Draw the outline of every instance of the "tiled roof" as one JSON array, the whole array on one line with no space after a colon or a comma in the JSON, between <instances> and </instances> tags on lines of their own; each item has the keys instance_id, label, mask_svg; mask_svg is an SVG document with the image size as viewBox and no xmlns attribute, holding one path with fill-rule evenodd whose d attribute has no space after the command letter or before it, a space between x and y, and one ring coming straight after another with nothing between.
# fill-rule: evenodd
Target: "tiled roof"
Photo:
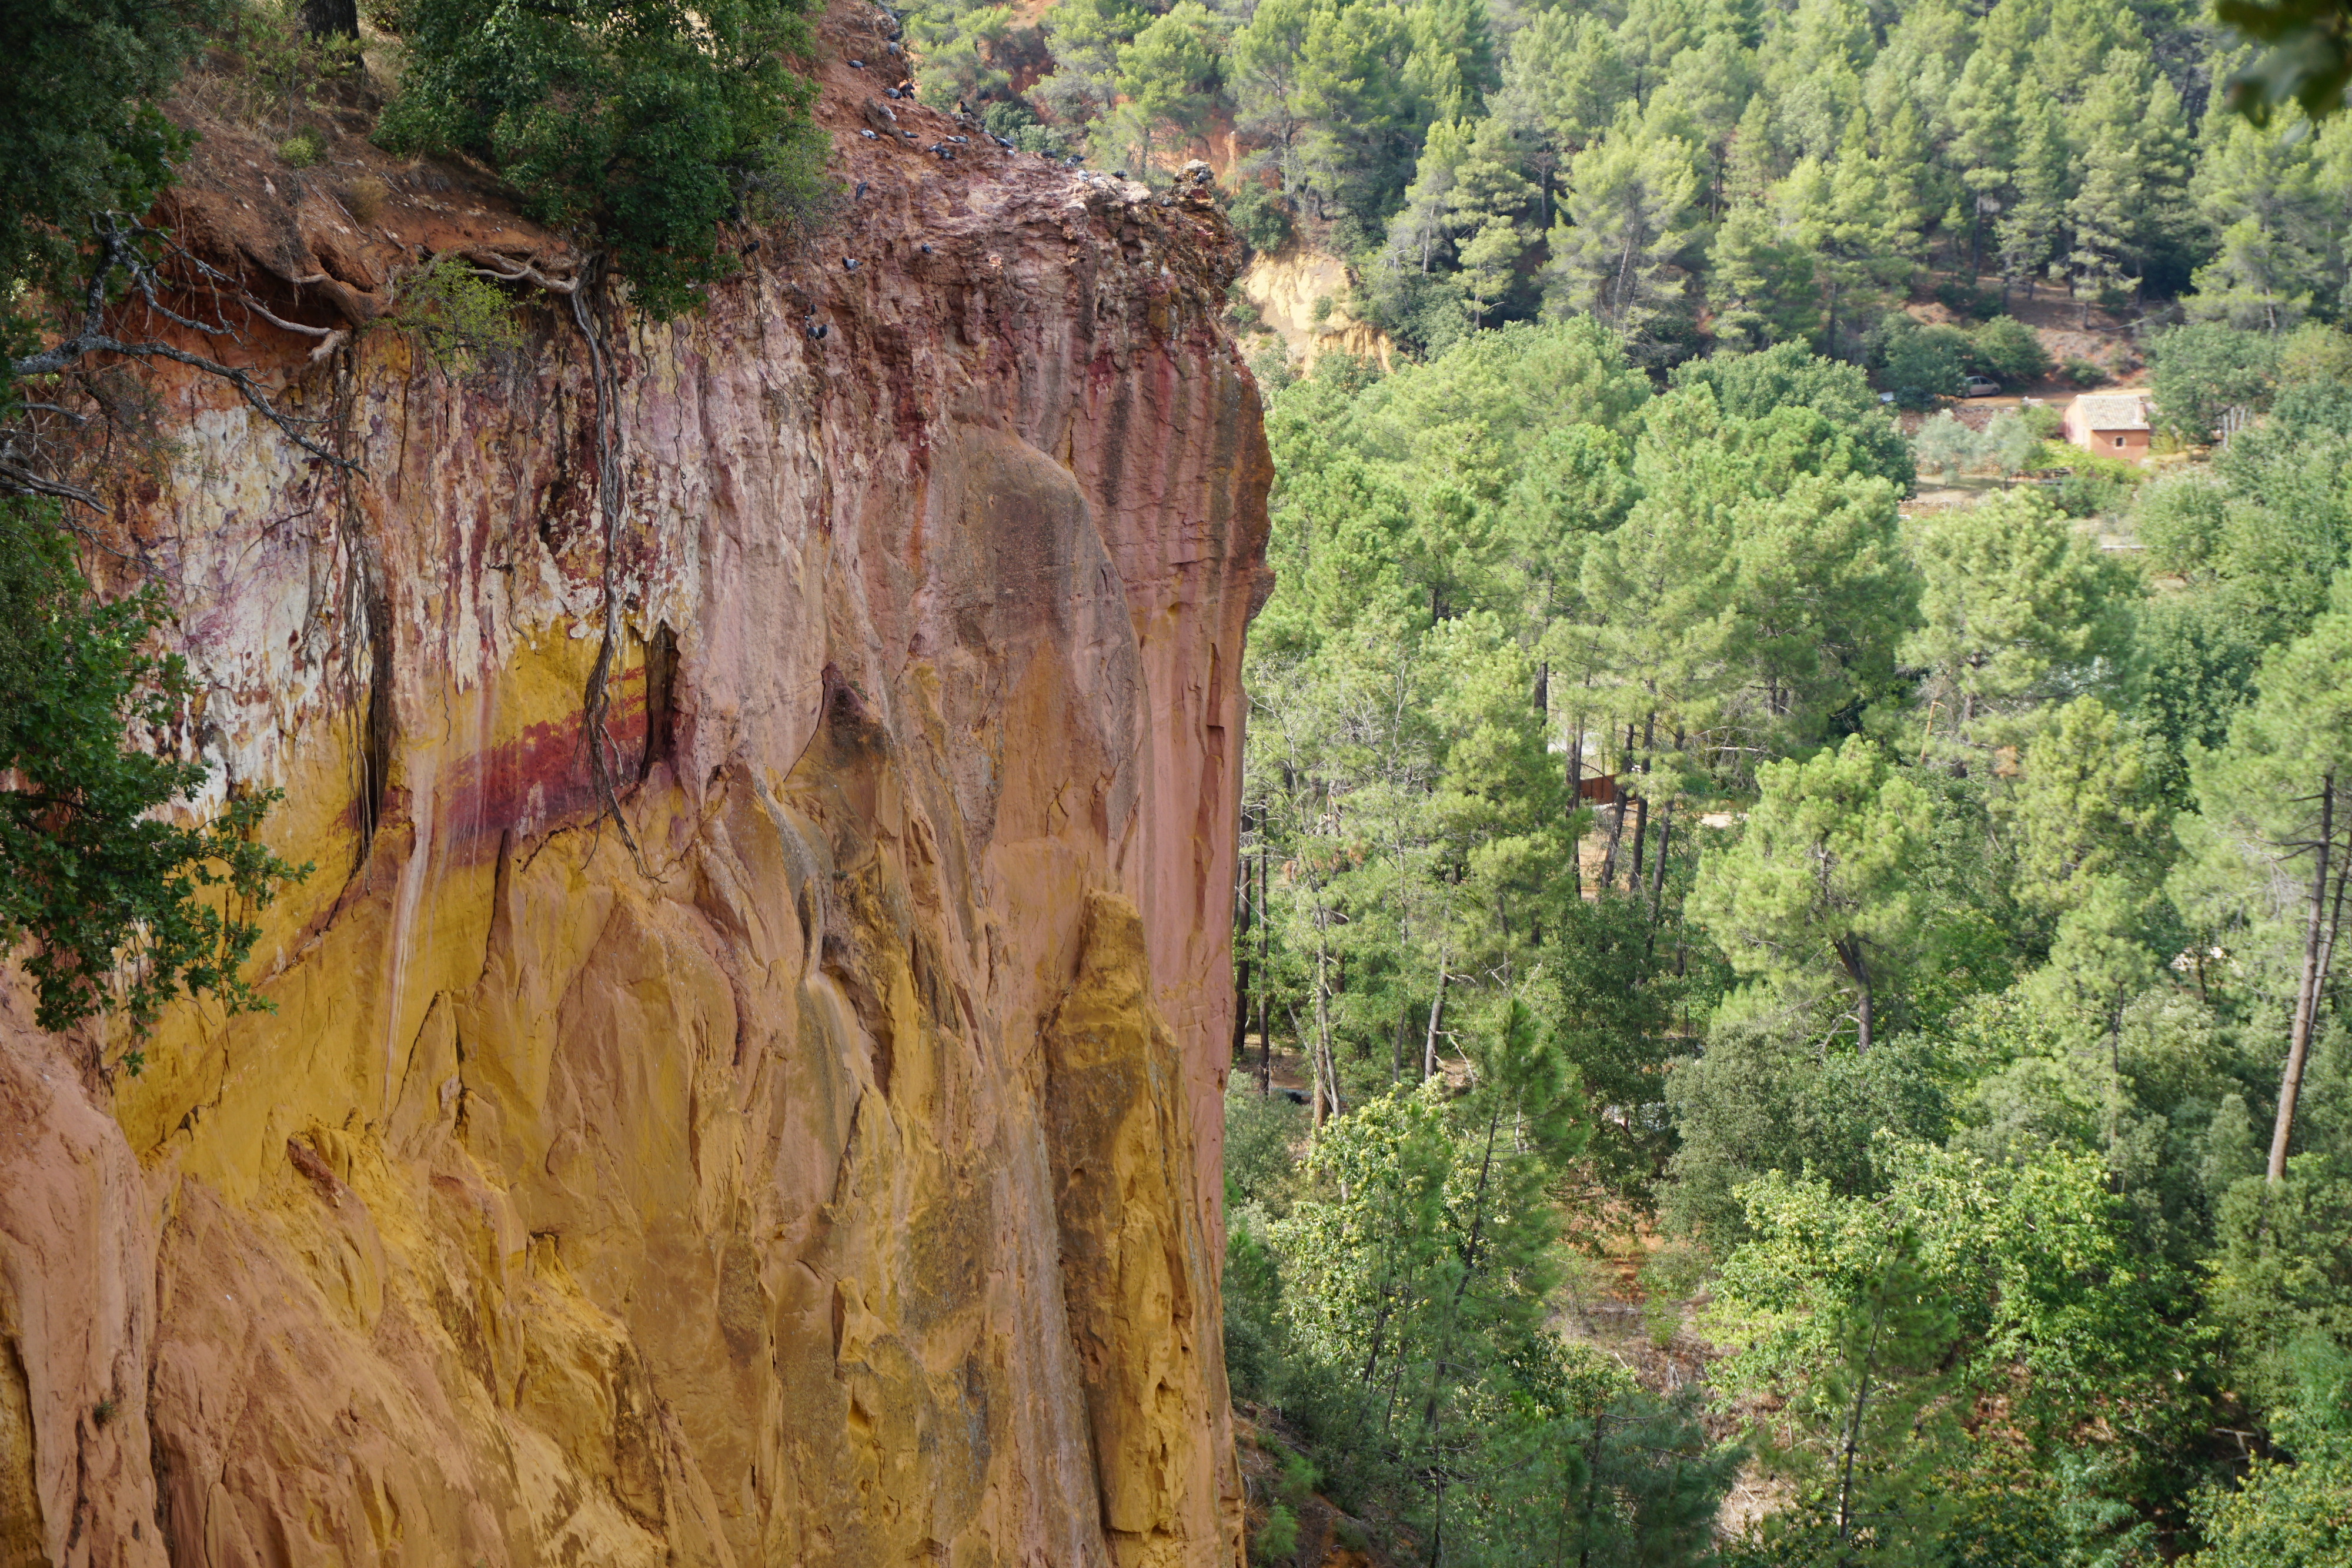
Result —
<instances>
[{"instance_id":1,"label":"tiled roof","mask_svg":"<svg viewBox=\"0 0 2352 1568\"><path fill-rule=\"evenodd\" d=\"M2144 430L2148 428L2146 394L2137 392L2084 394L2076 399L2071 410L2075 423L2084 429L2112 431Z\"/></svg>"}]
</instances>

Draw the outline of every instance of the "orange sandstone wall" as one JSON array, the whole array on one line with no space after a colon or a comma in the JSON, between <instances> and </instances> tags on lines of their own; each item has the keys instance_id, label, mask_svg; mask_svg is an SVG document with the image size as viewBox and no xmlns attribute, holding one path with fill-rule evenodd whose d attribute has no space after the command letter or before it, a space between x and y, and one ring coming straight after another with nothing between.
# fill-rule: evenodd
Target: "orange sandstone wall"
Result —
<instances>
[{"instance_id":1,"label":"orange sandstone wall","mask_svg":"<svg viewBox=\"0 0 2352 1568\"><path fill-rule=\"evenodd\" d=\"M610 727L634 841L593 822L579 714L603 617L593 382L569 315L534 307L525 352L444 371L380 321L307 365L308 340L283 340L285 395L339 430L365 477L343 486L208 385L166 388L170 464L115 519L174 594L181 643L208 694L188 734L236 785L284 788L270 839L319 870L274 916L258 957L273 1016L175 1010L137 1079L92 1070L93 1039L38 1035L20 995L0 1009L0 1564L1204 1564L1239 1561L1240 1504L1220 1343L1219 1099L1230 1025L1227 946L1245 622L1263 595L1266 458L1255 389L1214 321L1234 256L1213 210L967 146L951 163L919 151L957 128L902 110L919 142L861 138L872 25L841 7L825 23L825 122L862 196L825 237L761 252L693 319L614 341L627 507L613 577L628 632ZM266 171L216 135L182 197L181 229L322 326L366 324L417 252L482 247L559 267L562 249L446 175L392 169L389 209L362 225L327 178Z\"/></svg>"}]
</instances>

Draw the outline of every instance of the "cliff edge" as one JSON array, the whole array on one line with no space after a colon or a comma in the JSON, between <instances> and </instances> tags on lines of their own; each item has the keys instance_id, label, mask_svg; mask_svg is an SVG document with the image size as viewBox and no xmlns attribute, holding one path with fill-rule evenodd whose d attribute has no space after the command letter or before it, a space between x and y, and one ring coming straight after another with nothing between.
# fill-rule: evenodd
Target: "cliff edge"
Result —
<instances>
[{"instance_id":1,"label":"cliff edge","mask_svg":"<svg viewBox=\"0 0 2352 1568\"><path fill-rule=\"evenodd\" d=\"M283 788L270 841L318 871L276 911L256 956L274 1015L175 1009L134 1077L103 1067L101 1040L37 1033L21 995L0 1004L0 1564L1209 1564L1240 1560L1242 1512L1219 1339L1220 1136L1244 626L1263 591L1267 462L1255 389L1216 322L1235 247L1209 205L1006 154L940 116L882 99L880 15L845 2L821 22L822 100L849 205L817 238L757 249L693 318L653 328L518 283L524 346L437 363L383 316L401 272L438 253L562 285L579 262L458 171L397 164L352 140L299 173L214 127L173 201L181 236L264 298L289 329L255 328L282 399L328 431L358 474L305 457L215 382L161 382L158 459L106 525L178 608L177 641L207 694L188 731L230 788ZM604 722L582 723L614 605ZM588 746L606 757L621 810L600 821Z\"/></svg>"}]
</instances>

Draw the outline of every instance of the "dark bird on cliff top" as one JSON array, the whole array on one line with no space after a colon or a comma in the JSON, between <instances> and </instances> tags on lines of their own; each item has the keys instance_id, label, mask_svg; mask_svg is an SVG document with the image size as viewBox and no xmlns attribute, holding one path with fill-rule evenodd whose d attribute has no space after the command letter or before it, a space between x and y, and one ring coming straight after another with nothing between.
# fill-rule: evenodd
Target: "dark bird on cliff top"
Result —
<instances>
[{"instance_id":1,"label":"dark bird on cliff top","mask_svg":"<svg viewBox=\"0 0 2352 1568\"><path fill-rule=\"evenodd\" d=\"M867 187L867 182L858 181L855 188L854 198L862 198L866 193Z\"/></svg>"},{"instance_id":2,"label":"dark bird on cliff top","mask_svg":"<svg viewBox=\"0 0 2352 1568\"><path fill-rule=\"evenodd\" d=\"M928 243L922 243L919 247L922 254L928 255L932 254L932 246Z\"/></svg>"},{"instance_id":3,"label":"dark bird on cliff top","mask_svg":"<svg viewBox=\"0 0 2352 1568\"><path fill-rule=\"evenodd\" d=\"M845 257L844 262L845 270L851 271L856 270L859 264L856 258L851 257Z\"/></svg>"},{"instance_id":4,"label":"dark bird on cliff top","mask_svg":"<svg viewBox=\"0 0 2352 1568\"><path fill-rule=\"evenodd\" d=\"M970 111L966 101L960 99L957 102L956 109L957 115L961 117L969 115Z\"/></svg>"}]
</instances>

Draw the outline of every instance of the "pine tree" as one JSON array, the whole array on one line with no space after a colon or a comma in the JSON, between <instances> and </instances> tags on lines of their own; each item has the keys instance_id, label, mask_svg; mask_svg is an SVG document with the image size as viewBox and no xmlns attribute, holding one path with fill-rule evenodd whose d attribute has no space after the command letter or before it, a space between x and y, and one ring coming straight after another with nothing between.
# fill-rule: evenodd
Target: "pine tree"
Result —
<instances>
[{"instance_id":1,"label":"pine tree","mask_svg":"<svg viewBox=\"0 0 2352 1568\"><path fill-rule=\"evenodd\" d=\"M1859 737L1849 737L1843 746L1805 762L1775 762L1759 770L1760 797L1736 847L1707 859L1691 902L1691 916L1708 930L1738 971L1776 987L1801 988L1831 973L1852 991L1858 1049L1866 1054L1873 1043L1877 1008L1915 948L1923 915L1912 890L1909 869L1929 830L1927 798Z\"/></svg>"},{"instance_id":2,"label":"pine tree","mask_svg":"<svg viewBox=\"0 0 2352 1568\"><path fill-rule=\"evenodd\" d=\"M1708 248L1707 298L1714 313L1713 329L1718 344L1731 350L1755 351L1779 342L1808 340L1820 329L1820 298L1811 254L1786 236L1774 214L1759 205L1740 203L1730 209L1717 230Z\"/></svg>"},{"instance_id":3,"label":"pine tree","mask_svg":"<svg viewBox=\"0 0 2352 1568\"><path fill-rule=\"evenodd\" d=\"M2045 99L2037 99L2019 110L2020 141L2012 195L1997 225L2004 288L2021 277L2031 298L2042 269L2060 246L2071 191L2072 158L2055 105Z\"/></svg>"},{"instance_id":4,"label":"pine tree","mask_svg":"<svg viewBox=\"0 0 2352 1568\"><path fill-rule=\"evenodd\" d=\"M2229 745L2221 754L2197 758L2192 769L2203 830L2196 839L2209 859L2244 856L2295 871L2301 884L2301 959L2267 1169L2270 1186L2281 1184L2293 1136L2299 1092L2341 925L2348 857L2352 857L2352 591L2339 577L2336 606L2299 640L2272 653L2258 676L2260 697L2231 727Z\"/></svg>"},{"instance_id":5,"label":"pine tree","mask_svg":"<svg viewBox=\"0 0 2352 1568\"><path fill-rule=\"evenodd\" d=\"M1691 239L1697 187L1687 142L1646 135L1626 116L1621 116L1618 130L1576 157L1562 213L1550 233L1550 285L1557 311L1591 315L1622 336L1638 355L1651 351L1662 318L1677 310L1685 297L1683 278L1666 268Z\"/></svg>"}]
</instances>

